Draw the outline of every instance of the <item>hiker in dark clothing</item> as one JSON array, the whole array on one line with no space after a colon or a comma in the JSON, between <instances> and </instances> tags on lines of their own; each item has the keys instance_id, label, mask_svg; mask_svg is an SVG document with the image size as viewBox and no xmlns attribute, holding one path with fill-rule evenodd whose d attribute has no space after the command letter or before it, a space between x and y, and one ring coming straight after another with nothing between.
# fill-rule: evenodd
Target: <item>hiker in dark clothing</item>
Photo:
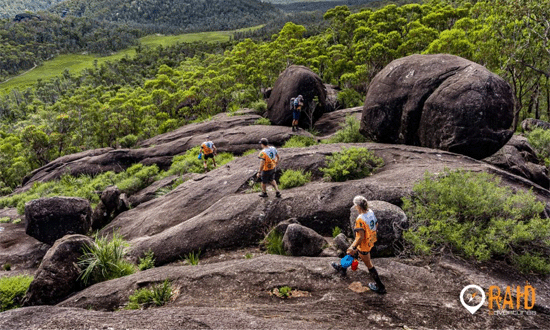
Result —
<instances>
[{"instance_id":1,"label":"hiker in dark clothing","mask_svg":"<svg viewBox=\"0 0 550 330\"><path fill-rule=\"evenodd\" d=\"M304 102L302 95L298 95L294 100L292 103L293 120L292 123L292 131L297 131L298 129L298 124L301 112L303 105L303 100Z\"/></svg>"}]
</instances>

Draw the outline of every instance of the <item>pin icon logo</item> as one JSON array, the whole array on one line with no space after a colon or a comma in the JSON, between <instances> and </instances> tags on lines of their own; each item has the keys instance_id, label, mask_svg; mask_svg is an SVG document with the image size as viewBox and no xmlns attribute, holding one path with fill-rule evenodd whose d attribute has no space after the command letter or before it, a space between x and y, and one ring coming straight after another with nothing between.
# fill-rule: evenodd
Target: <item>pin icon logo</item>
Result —
<instances>
[{"instance_id":1,"label":"pin icon logo","mask_svg":"<svg viewBox=\"0 0 550 330\"><path fill-rule=\"evenodd\" d=\"M473 314L484 304L485 300L485 294L483 290L480 286L474 285L469 285L464 287L460 294L460 300L463 306L472 314ZM474 300L475 296L482 297L477 305L469 305L469 303L475 303ZM465 301L465 296L468 296L468 302Z\"/></svg>"}]
</instances>

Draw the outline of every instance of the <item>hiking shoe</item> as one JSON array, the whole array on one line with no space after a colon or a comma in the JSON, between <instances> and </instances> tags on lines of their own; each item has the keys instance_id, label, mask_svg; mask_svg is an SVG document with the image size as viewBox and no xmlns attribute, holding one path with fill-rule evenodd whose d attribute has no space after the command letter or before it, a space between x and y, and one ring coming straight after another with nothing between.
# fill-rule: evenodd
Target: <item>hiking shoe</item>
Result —
<instances>
[{"instance_id":1,"label":"hiking shoe","mask_svg":"<svg viewBox=\"0 0 550 330\"><path fill-rule=\"evenodd\" d=\"M381 289L375 284L377 283L368 283L368 286L370 290L380 294L385 294L387 292L385 288Z\"/></svg>"},{"instance_id":2,"label":"hiking shoe","mask_svg":"<svg viewBox=\"0 0 550 330\"><path fill-rule=\"evenodd\" d=\"M262 192L262 193L258 195L261 197L268 197L268 196L266 192Z\"/></svg>"},{"instance_id":3,"label":"hiking shoe","mask_svg":"<svg viewBox=\"0 0 550 330\"><path fill-rule=\"evenodd\" d=\"M347 269L343 267L339 264L335 262L333 262L332 261L331 266L343 276L346 276L347 272Z\"/></svg>"},{"instance_id":4,"label":"hiking shoe","mask_svg":"<svg viewBox=\"0 0 550 330\"><path fill-rule=\"evenodd\" d=\"M281 194L278 190L276 193L276 197L280 198L281 196Z\"/></svg>"}]
</instances>

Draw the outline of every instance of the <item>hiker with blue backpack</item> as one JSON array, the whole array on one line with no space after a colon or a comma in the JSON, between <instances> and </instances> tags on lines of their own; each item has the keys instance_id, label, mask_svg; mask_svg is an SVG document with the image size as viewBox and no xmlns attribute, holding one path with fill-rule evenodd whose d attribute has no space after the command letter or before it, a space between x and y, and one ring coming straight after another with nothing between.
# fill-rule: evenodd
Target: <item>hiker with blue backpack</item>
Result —
<instances>
[{"instance_id":1,"label":"hiker with blue backpack","mask_svg":"<svg viewBox=\"0 0 550 330\"><path fill-rule=\"evenodd\" d=\"M381 281L377 271L371 261L370 252L377 239L377 220L372 210L368 206L368 202L366 198L362 196L356 196L353 200L354 205L359 214L355 222L354 231L355 235L355 239L346 252L347 254L342 260L340 264L333 262L332 267L339 271L342 275L346 275L347 268L351 265L353 258L359 257L367 267L370 275L374 279L375 283L368 283L369 290L382 294L386 293L385 286Z\"/></svg>"},{"instance_id":2,"label":"hiker with blue backpack","mask_svg":"<svg viewBox=\"0 0 550 330\"><path fill-rule=\"evenodd\" d=\"M203 163L205 172L209 171L208 170L207 160L211 158L215 169L217 165L215 160L215 156L217 151L216 147L212 141L208 140L201 144L198 159L203 159Z\"/></svg>"},{"instance_id":3,"label":"hiker with blue backpack","mask_svg":"<svg viewBox=\"0 0 550 330\"><path fill-rule=\"evenodd\" d=\"M291 101L291 108L293 116L292 127L292 131L297 131L298 129L298 124L304 100L302 95L298 95L296 98L292 98Z\"/></svg>"}]
</instances>

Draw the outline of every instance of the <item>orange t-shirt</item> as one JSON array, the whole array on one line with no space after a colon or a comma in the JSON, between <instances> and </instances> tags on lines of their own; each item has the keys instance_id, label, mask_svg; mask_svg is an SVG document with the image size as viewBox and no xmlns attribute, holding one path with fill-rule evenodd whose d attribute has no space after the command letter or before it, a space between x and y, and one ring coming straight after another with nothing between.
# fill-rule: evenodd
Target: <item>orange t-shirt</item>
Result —
<instances>
[{"instance_id":1,"label":"orange t-shirt","mask_svg":"<svg viewBox=\"0 0 550 330\"><path fill-rule=\"evenodd\" d=\"M203 154L207 155L213 153L213 142L210 141L206 141L201 144L201 147Z\"/></svg>"},{"instance_id":2,"label":"orange t-shirt","mask_svg":"<svg viewBox=\"0 0 550 330\"><path fill-rule=\"evenodd\" d=\"M265 160L264 165L262 171L266 171L274 169L276 166L277 151L275 147L271 146L262 150L259 155L259 158Z\"/></svg>"},{"instance_id":3,"label":"orange t-shirt","mask_svg":"<svg viewBox=\"0 0 550 330\"><path fill-rule=\"evenodd\" d=\"M358 231L364 230L365 234L364 239L359 243L357 249L362 252L369 252L372 248L377 240L377 232L376 234L377 226L377 220L372 210L369 209L367 213L360 214L356 220L355 224L354 231L356 235L360 235Z\"/></svg>"}]
</instances>

